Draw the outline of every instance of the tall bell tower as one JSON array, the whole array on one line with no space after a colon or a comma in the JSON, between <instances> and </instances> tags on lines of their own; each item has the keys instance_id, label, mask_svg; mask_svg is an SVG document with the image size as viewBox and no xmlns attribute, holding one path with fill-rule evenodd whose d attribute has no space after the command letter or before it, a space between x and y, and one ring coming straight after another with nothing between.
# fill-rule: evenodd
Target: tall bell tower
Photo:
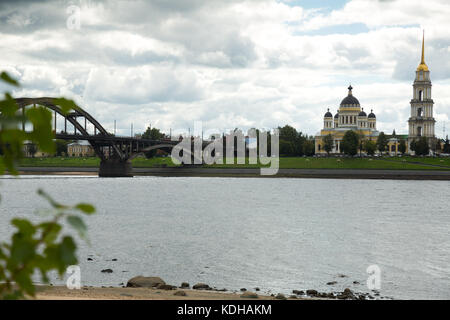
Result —
<instances>
[{"instance_id":1,"label":"tall bell tower","mask_svg":"<svg viewBox=\"0 0 450 320\"><path fill-rule=\"evenodd\" d=\"M424 37L423 35L422 48L422 53L421 62L416 71L416 75L413 87L414 91L413 94L413 98L410 103L411 105L411 113L408 121L409 125L409 129L408 146L410 147L412 141L417 140L421 137L426 137L430 146L432 145L435 137L435 120L433 116L433 110L434 102L432 99L432 86L429 69L425 62L425 52Z\"/></svg>"}]
</instances>

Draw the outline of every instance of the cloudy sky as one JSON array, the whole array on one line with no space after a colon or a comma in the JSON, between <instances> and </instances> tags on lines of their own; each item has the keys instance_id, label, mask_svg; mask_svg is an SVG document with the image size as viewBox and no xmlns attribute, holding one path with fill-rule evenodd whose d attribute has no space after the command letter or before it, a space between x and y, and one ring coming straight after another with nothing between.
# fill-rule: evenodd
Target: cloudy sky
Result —
<instances>
[{"instance_id":1,"label":"cloudy sky","mask_svg":"<svg viewBox=\"0 0 450 320\"><path fill-rule=\"evenodd\" d=\"M187 131L197 121L202 121L204 129L220 131L231 128L271 128L288 124L307 134L316 134L323 126L323 116L328 107L334 114L345 95L350 82L353 86L355 95L367 111L375 110L379 129L388 132L406 133L414 72L420 60L422 28L426 33L426 61L431 70L437 125L436 133L441 137L445 121L450 130L450 5L447 0L254 0L240 1L236 0L66 1L38 1L0 1L0 68L20 80L23 86L13 92L15 97L64 96L74 99L112 132L115 119L120 134L129 134L131 122L138 133L150 124L168 132L170 128Z\"/></svg>"}]
</instances>

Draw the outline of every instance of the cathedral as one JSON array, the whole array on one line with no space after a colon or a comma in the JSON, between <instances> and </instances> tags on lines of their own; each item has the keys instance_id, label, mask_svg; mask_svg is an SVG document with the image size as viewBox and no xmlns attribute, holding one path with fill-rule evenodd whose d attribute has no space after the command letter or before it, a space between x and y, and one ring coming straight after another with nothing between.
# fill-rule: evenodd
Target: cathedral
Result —
<instances>
[{"instance_id":1,"label":"cathedral","mask_svg":"<svg viewBox=\"0 0 450 320\"><path fill-rule=\"evenodd\" d=\"M388 151L390 154L397 155L400 142L400 139L405 140L408 154L415 154L410 148L412 142L422 137L426 137L430 146L434 143L435 137L435 120L433 116L433 109L434 103L431 97L431 87L430 72L425 62L425 56L424 37L422 43L422 54L421 61L416 71L415 80L413 86L413 97L410 103L411 107L411 113L408 121L409 127L409 135L388 135ZM359 101L353 94L353 87L350 85L348 89L348 94L342 101L337 112L334 117L329 108L324 116L324 123L323 128L315 138L315 154L327 154L323 147L323 138L329 134L333 137L334 143L333 150L329 153L338 154L342 153L340 145L344 135L349 130L354 130L366 140L371 140L376 142L379 134L376 123L376 117L372 109L368 115L367 114Z\"/></svg>"}]
</instances>

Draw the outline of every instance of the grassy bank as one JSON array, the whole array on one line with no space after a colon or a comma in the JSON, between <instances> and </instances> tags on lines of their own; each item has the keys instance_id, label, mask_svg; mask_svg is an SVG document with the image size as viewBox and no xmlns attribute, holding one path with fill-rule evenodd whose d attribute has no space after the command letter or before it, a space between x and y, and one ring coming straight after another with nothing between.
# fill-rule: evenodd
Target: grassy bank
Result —
<instances>
[{"instance_id":1,"label":"grassy bank","mask_svg":"<svg viewBox=\"0 0 450 320\"><path fill-rule=\"evenodd\" d=\"M446 158L395 157L375 158L308 158L302 158L289 157L280 159L280 168L291 169L381 169L404 170L450 170L450 159ZM54 157L52 158L28 158L24 159L20 162L20 166L25 167L98 167L100 163L100 159L95 157L78 158ZM171 167L175 166L169 157L163 158L158 158L149 159L143 158L137 158L132 161L133 167L138 168L167 167ZM245 165L232 164L212 165L206 167L223 168L259 168L261 164L249 164L247 158Z\"/></svg>"}]
</instances>

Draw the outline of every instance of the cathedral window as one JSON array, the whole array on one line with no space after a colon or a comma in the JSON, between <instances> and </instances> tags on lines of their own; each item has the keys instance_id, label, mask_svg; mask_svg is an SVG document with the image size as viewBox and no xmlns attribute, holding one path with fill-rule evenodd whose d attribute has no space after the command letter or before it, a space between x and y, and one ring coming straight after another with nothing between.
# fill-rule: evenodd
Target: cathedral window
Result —
<instances>
[{"instance_id":1,"label":"cathedral window","mask_svg":"<svg viewBox=\"0 0 450 320\"><path fill-rule=\"evenodd\" d=\"M419 92L419 101L423 101L422 100L423 91L421 89Z\"/></svg>"},{"instance_id":2,"label":"cathedral window","mask_svg":"<svg viewBox=\"0 0 450 320\"><path fill-rule=\"evenodd\" d=\"M418 108L417 115L418 117L422 117L422 108Z\"/></svg>"}]
</instances>

